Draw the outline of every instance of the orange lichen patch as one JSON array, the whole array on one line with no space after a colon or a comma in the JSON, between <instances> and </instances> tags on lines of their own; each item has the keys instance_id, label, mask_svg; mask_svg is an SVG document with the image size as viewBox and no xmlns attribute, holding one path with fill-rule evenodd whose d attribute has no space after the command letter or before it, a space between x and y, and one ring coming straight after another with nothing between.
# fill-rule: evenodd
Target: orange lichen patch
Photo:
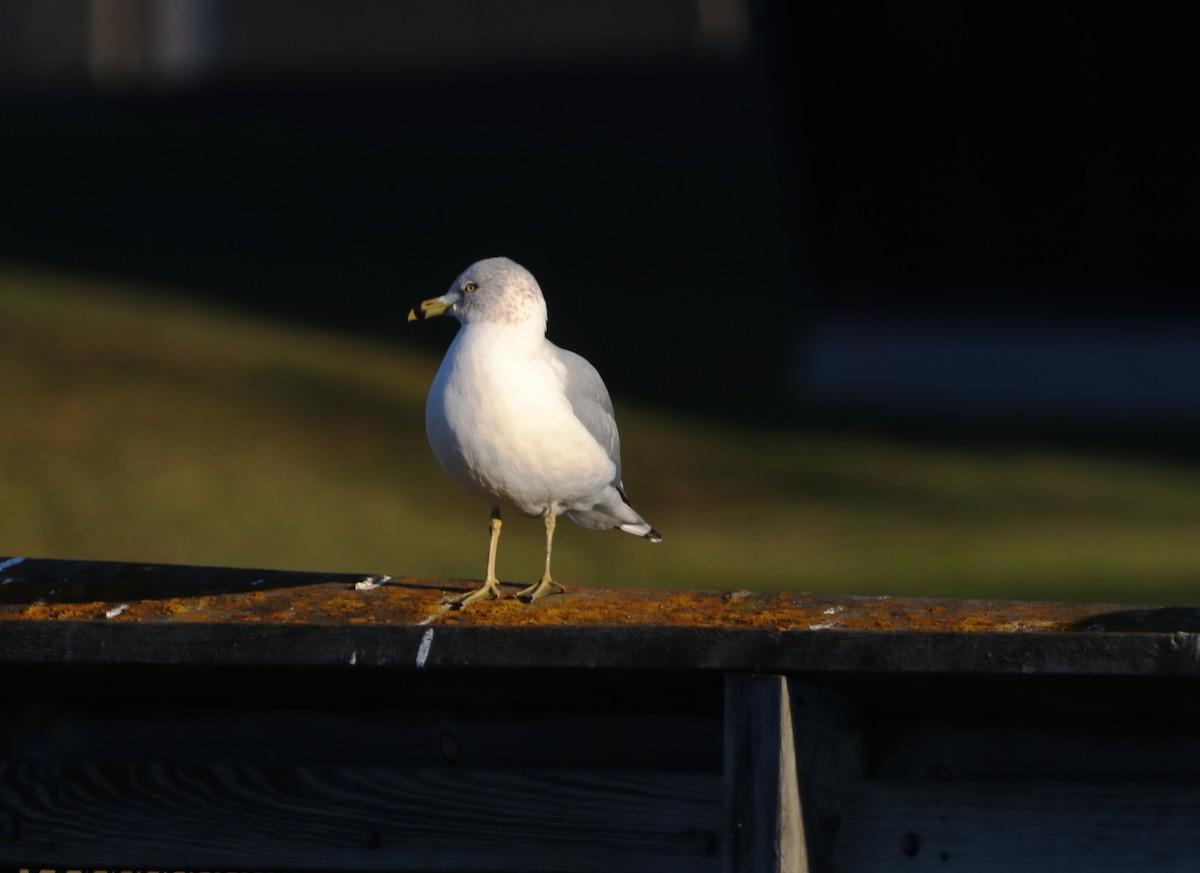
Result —
<instances>
[{"instance_id":1,"label":"orange lichen patch","mask_svg":"<svg viewBox=\"0 0 1200 873\"><path fill-rule=\"evenodd\" d=\"M509 597L452 611L441 600L476 584L464 581L395 577L377 587L355 588L364 576L125 565L56 561L29 561L6 571L20 578L0 590L0 620L160 622L268 622L284 624L379 624L494 627L595 626L720 627L785 631L949 631L970 632L1057 631L1086 628L1094 616L1128 616L1137 611L1124 607L1087 604L932 600L884 597L855 597L786 593L575 589L528 604Z\"/></svg>"}]
</instances>

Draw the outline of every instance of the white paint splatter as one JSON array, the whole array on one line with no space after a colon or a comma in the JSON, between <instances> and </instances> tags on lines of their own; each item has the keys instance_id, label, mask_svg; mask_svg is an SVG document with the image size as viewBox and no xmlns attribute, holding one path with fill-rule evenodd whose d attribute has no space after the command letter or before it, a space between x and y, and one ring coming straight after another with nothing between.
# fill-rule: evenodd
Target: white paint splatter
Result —
<instances>
[{"instance_id":1,"label":"white paint splatter","mask_svg":"<svg viewBox=\"0 0 1200 873\"><path fill-rule=\"evenodd\" d=\"M420 642L416 657L416 668L420 669L424 668L432 646L434 634L434 628L428 628L424 633Z\"/></svg>"},{"instance_id":2,"label":"white paint splatter","mask_svg":"<svg viewBox=\"0 0 1200 873\"><path fill-rule=\"evenodd\" d=\"M130 604L124 603L105 611L105 617L111 619L120 615L130 607Z\"/></svg>"},{"instance_id":3,"label":"white paint splatter","mask_svg":"<svg viewBox=\"0 0 1200 873\"><path fill-rule=\"evenodd\" d=\"M24 557L13 557L0 562L0 572L27 560Z\"/></svg>"},{"instance_id":4,"label":"white paint splatter","mask_svg":"<svg viewBox=\"0 0 1200 873\"><path fill-rule=\"evenodd\" d=\"M375 575L368 576L355 583L354 588L359 591L368 591L381 587L391 580L391 577L387 575Z\"/></svg>"}]
</instances>

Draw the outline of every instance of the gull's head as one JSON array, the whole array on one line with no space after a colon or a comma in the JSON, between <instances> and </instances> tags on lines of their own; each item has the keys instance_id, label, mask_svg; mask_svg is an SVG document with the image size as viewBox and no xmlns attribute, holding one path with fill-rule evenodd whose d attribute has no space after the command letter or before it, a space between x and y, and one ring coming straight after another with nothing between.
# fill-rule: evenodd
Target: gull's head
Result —
<instances>
[{"instance_id":1,"label":"gull's head","mask_svg":"<svg viewBox=\"0 0 1200 873\"><path fill-rule=\"evenodd\" d=\"M408 321L446 314L451 315L464 325L484 322L513 324L536 323L544 328L546 320L546 307L540 287L530 272L505 256L477 261L460 274L445 294L424 301L408 313Z\"/></svg>"}]
</instances>

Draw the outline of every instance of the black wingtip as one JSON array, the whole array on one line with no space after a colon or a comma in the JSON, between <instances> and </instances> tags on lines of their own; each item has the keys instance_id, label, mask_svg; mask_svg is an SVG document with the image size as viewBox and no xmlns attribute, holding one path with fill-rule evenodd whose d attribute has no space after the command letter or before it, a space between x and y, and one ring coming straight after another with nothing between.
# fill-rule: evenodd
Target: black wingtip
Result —
<instances>
[{"instance_id":1,"label":"black wingtip","mask_svg":"<svg viewBox=\"0 0 1200 873\"><path fill-rule=\"evenodd\" d=\"M642 536L654 543L661 542L662 538L661 534L656 530L652 528L650 531Z\"/></svg>"}]
</instances>

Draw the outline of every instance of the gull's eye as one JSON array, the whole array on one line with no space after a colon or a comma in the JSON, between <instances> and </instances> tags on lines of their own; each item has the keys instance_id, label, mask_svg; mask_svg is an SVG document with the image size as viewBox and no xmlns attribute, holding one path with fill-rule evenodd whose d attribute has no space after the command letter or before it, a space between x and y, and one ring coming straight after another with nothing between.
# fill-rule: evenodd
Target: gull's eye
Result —
<instances>
[{"instance_id":1,"label":"gull's eye","mask_svg":"<svg viewBox=\"0 0 1200 873\"><path fill-rule=\"evenodd\" d=\"M464 285L462 290L466 293L473 293L477 288L476 283L468 281Z\"/></svg>"}]
</instances>

